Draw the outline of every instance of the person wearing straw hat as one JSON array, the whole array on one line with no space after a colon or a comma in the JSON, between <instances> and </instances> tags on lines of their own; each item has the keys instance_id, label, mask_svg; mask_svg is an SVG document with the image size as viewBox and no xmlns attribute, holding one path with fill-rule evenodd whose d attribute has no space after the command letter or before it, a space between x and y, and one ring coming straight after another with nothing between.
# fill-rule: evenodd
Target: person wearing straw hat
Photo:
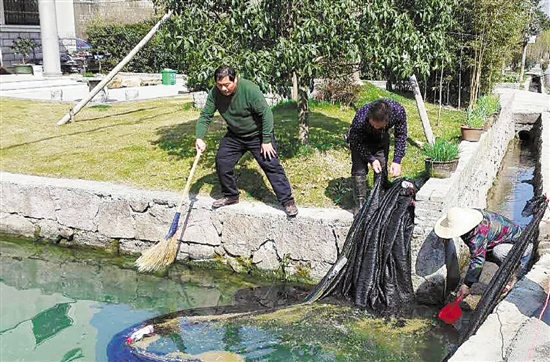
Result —
<instances>
[{"instance_id":1,"label":"person wearing straw hat","mask_svg":"<svg viewBox=\"0 0 550 362\"><path fill-rule=\"evenodd\" d=\"M464 298L470 294L470 287L479 280L485 260L493 262L500 266L523 231L521 226L501 215L492 211L470 208L451 207L447 213L436 222L434 229L435 234L440 238L445 239L460 237L469 249L470 255L469 266L463 282L458 291L457 297ZM521 261L521 266L516 273L517 279L524 273L532 251L532 244L529 245ZM507 292L512 287L514 280L508 284L503 292Z\"/></svg>"},{"instance_id":2,"label":"person wearing straw hat","mask_svg":"<svg viewBox=\"0 0 550 362\"><path fill-rule=\"evenodd\" d=\"M256 84L246 79L239 77L231 66L222 65L214 71L214 77L215 85L209 93L195 129L196 136L195 147L198 152L205 152L206 144L203 139L213 119L214 114L217 110L227 125L227 132L221 140L216 157L216 170L222 191L223 197L213 202L212 207L216 208L239 203L239 192L234 173L235 166L239 160L246 152L250 151L264 172L285 212L288 217L294 217L299 213L293 197L290 184L282 165L279 160L274 134L273 114L260 89Z\"/></svg>"}]
</instances>

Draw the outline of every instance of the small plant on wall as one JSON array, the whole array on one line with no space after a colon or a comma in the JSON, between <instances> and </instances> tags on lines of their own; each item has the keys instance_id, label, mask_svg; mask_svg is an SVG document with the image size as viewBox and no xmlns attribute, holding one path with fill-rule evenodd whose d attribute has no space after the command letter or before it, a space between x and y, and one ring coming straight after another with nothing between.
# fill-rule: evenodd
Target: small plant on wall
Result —
<instances>
[{"instance_id":1,"label":"small plant on wall","mask_svg":"<svg viewBox=\"0 0 550 362\"><path fill-rule=\"evenodd\" d=\"M465 124L461 126L461 131L462 139L466 141L479 141L480 137L487 127L487 123L491 117L497 113L500 108L499 100L497 95L485 95L480 97L473 107L469 107L467 111Z\"/></svg>"},{"instance_id":2,"label":"small plant on wall","mask_svg":"<svg viewBox=\"0 0 550 362\"><path fill-rule=\"evenodd\" d=\"M433 144L425 144L423 151L425 158L425 166L426 170L431 177L443 178L448 177L456 170L458 164L459 148L457 143L453 141L448 141L438 137Z\"/></svg>"},{"instance_id":3,"label":"small plant on wall","mask_svg":"<svg viewBox=\"0 0 550 362\"><path fill-rule=\"evenodd\" d=\"M23 64L26 64L26 60L29 56L34 50L37 46L36 42L33 40L29 38L22 38L20 37L15 40L14 41L11 47L15 52L17 54L21 55Z\"/></svg>"},{"instance_id":4,"label":"small plant on wall","mask_svg":"<svg viewBox=\"0 0 550 362\"><path fill-rule=\"evenodd\" d=\"M476 108L469 107L467 110L466 117L465 126L472 128L479 129L483 128L486 119L486 115L484 109L478 107Z\"/></svg>"}]
</instances>

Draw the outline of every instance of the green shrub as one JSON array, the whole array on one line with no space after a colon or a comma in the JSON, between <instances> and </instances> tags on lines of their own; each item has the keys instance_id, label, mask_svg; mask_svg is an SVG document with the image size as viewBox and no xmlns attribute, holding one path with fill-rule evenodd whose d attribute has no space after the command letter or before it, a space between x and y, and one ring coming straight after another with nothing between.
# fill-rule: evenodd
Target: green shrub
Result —
<instances>
[{"instance_id":1,"label":"green shrub","mask_svg":"<svg viewBox=\"0 0 550 362\"><path fill-rule=\"evenodd\" d=\"M453 141L448 141L441 138L437 138L433 144L425 143L423 151L425 157L433 161L450 161L458 158L459 152L458 144Z\"/></svg>"},{"instance_id":2,"label":"green shrub","mask_svg":"<svg viewBox=\"0 0 550 362\"><path fill-rule=\"evenodd\" d=\"M474 108L470 107L467 109L466 118L466 125L471 128L482 128L487 118L487 116L482 108Z\"/></svg>"},{"instance_id":3,"label":"green shrub","mask_svg":"<svg viewBox=\"0 0 550 362\"><path fill-rule=\"evenodd\" d=\"M509 75L504 75L502 78L502 82L509 83L516 83L517 81L518 75L516 74L507 74Z\"/></svg>"},{"instance_id":4,"label":"green shrub","mask_svg":"<svg viewBox=\"0 0 550 362\"><path fill-rule=\"evenodd\" d=\"M486 95L479 98L476 104L478 108L482 108L487 116L489 116L497 112L500 108L500 104L498 96L494 94L489 94L491 95Z\"/></svg>"},{"instance_id":5,"label":"green shrub","mask_svg":"<svg viewBox=\"0 0 550 362\"><path fill-rule=\"evenodd\" d=\"M134 24L106 24L98 23L87 28L88 41L94 46L94 50L103 51L111 54L110 57L102 61L102 69L108 71L115 67L142 39L151 29L155 24L157 20L149 20ZM184 69L179 69L175 55L168 50L162 38L162 28L149 41L128 63L122 70L127 72L148 73L157 73L162 69L167 68L176 69L181 72Z\"/></svg>"},{"instance_id":6,"label":"green shrub","mask_svg":"<svg viewBox=\"0 0 550 362\"><path fill-rule=\"evenodd\" d=\"M23 64L26 64L26 60L30 53L34 51L34 50L37 46L36 42L32 39L28 38L24 38L18 37L18 38L14 40L12 45L11 47L15 52L16 53L21 55L22 57Z\"/></svg>"}]
</instances>

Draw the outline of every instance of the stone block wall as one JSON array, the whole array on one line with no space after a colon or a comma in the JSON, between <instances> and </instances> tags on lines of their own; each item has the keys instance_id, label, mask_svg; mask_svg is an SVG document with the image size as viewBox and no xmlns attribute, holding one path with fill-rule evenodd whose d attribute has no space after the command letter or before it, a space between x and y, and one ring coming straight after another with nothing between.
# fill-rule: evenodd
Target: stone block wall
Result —
<instances>
[{"instance_id":1,"label":"stone block wall","mask_svg":"<svg viewBox=\"0 0 550 362\"><path fill-rule=\"evenodd\" d=\"M26 63L33 63L33 59L42 59L41 47L40 28L38 27L29 27L26 28L22 27L16 27L11 31L4 31L0 32L0 44L2 55L2 61L5 67L22 63L22 56L16 53L11 47L15 39L20 38L30 38L36 42L37 46L34 51L34 56L32 52L31 52L28 58L24 59Z\"/></svg>"},{"instance_id":2,"label":"stone block wall","mask_svg":"<svg viewBox=\"0 0 550 362\"><path fill-rule=\"evenodd\" d=\"M168 232L179 198L178 193L140 190L109 183L81 180L59 179L5 173L1 173L2 186L1 190L0 231L25 237L39 237L56 241L63 244L80 244L109 249L115 240L119 251L123 253L138 253L150 247ZM186 202L180 222L181 242L178 260L209 260L219 258L228 262L236 269L251 263L262 269L276 270L284 266L286 272L293 273L299 270L308 271L313 278L321 278L333 263L345 239L352 217L351 213L343 210L301 209L299 218L288 219L282 209L260 203L242 203L215 211L211 210L212 199L208 197L195 197Z\"/></svg>"}]
</instances>

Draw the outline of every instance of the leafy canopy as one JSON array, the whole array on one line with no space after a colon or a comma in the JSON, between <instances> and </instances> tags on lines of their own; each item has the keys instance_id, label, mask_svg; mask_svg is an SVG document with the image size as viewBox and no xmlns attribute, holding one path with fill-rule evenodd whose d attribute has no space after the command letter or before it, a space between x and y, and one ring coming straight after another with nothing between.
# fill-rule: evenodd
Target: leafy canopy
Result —
<instances>
[{"instance_id":1,"label":"leafy canopy","mask_svg":"<svg viewBox=\"0 0 550 362\"><path fill-rule=\"evenodd\" d=\"M284 95L288 94L293 72L296 72L302 84L311 86L314 78L333 70L339 65L345 66L358 59L359 49L356 39L357 26L354 0L281 1L193 0L166 0L167 7L175 10L175 14L167 26L165 33L165 41L188 71L190 86L206 90L212 85L211 77L215 68L222 64L231 65L247 78L257 82L264 91L275 91Z\"/></svg>"}]
</instances>

